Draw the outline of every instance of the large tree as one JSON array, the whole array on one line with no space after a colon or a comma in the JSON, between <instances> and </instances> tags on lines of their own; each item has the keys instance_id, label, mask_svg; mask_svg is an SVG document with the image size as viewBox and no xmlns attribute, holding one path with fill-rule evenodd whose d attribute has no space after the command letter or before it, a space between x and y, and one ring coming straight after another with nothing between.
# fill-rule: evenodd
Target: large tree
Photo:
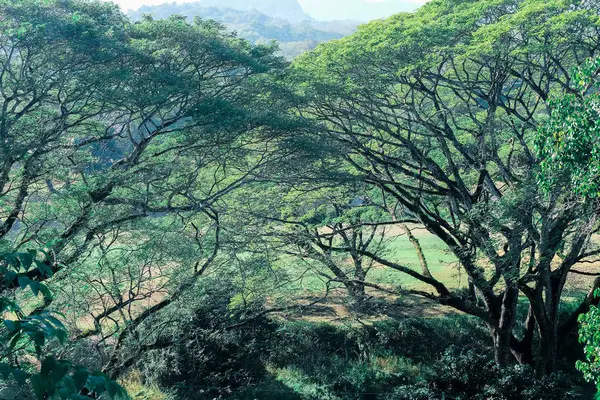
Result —
<instances>
[{"instance_id":1,"label":"large tree","mask_svg":"<svg viewBox=\"0 0 600 400\"><path fill-rule=\"evenodd\" d=\"M322 140L337 142L344 166L356 179L381 190L386 207L395 209L395 221L416 220L446 244L468 276L477 295L451 289L435 277L384 258L376 260L412 275L432 289L419 294L482 319L491 328L497 364L504 366L514 357L520 363L535 364L539 374L554 371L560 342L575 325L577 315L588 307L586 302L568 319L559 320L563 290L574 265L597 254L590 239L597 227L594 201L574 197L570 189L557 185L548 192L540 190L535 178L541 161L532 145L539 126L549 118L549 100L555 95L573 92L571 69L600 51L598 1L546 1L530 0L474 1L440 0L429 3L414 14L400 14L384 21L377 21L361 27L355 35L323 46L299 59L290 70L290 82L298 96L296 111L318 123ZM524 297L530 306L522 330L517 328L517 303ZM349 247L316 244L334 251L350 251Z\"/></svg>"},{"instance_id":2,"label":"large tree","mask_svg":"<svg viewBox=\"0 0 600 400\"><path fill-rule=\"evenodd\" d=\"M137 359L119 353L122 343L141 323L174 302L195 283L217 257L220 244L220 201L234 190L256 179L260 171L282 155L274 153L271 144L295 127L294 123L274 114L277 107L266 101L264 75L285 65L273 46L253 46L212 21L195 20L192 24L177 16L158 21L147 18L132 24L114 5L90 1L0 1L0 166L0 247L4 249L43 248L50 256L47 267L55 274L48 285L58 294L54 300L47 296L33 314L51 306L91 313L92 329L84 335L100 335L102 340L118 332L120 336L107 369L119 368ZM32 269L27 276L37 281L49 278ZM151 344L137 340L135 353ZM2 285L1 291L8 294L14 285Z\"/></svg>"}]
</instances>

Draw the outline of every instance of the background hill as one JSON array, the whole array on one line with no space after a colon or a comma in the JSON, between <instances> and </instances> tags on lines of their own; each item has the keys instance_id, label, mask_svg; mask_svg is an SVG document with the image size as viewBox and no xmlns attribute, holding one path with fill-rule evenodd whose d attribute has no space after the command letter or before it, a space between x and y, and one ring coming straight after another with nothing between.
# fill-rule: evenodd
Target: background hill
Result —
<instances>
[{"instance_id":1,"label":"background hill","mask_svg":"<svg viewBox=\"0 0 600 400\"><path fill-rule=\"evenodd\" d=\"M333 21L329 22L315 21L305 14L296 0L285 0L281 1L267 0L227 0L223 1L205 0L200 2L179 4L173 3L167 3L156 6L144 6L137 10L129 12L129 16L136 21L144 14L152 14L154 18L161 19L177 14L190 18L197 17L216 20L226 25L229 30L235 31L242 37L254 43L267 43L274 40L280 44L281 52L286 58L291 59L304 52L313 49L317 44L342 37L353 32L359 23L352 21Z\"/></svg>"},{"instance_id":2,"label":"background hill","mask_svg":"<svg viewBox=\"0 0 600 400\"><path fill-rule=\"evenodd\" d=\"M245 11L255 10L261 13L272 17L285 19L291 22L301 22L305 20L310 20L311 18L303 9L297 0L201 0L196 3L189 3L192 5L196 4L205 7L213 7L228 8Z\"/></svg>"}]
</instances>

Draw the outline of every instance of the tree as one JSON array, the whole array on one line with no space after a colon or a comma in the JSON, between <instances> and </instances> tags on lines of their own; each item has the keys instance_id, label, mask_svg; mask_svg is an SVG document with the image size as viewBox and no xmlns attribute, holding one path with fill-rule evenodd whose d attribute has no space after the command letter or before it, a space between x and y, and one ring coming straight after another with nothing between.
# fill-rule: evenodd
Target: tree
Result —
<instances>
[{"instance_id":1,"label":"tree","mask_svg":"<svg viewBox=\"0 0 600 400\"><path fill-rule=\"evenodd\" d=\"M549 120L540 130L536 139L539 156L542 160L539 178L541 185L548 190L560 185L573 190L579 196L597 199L599 192L600 165L598 141L600 134L598 123L600 119L598 107L600 103L598 75L600 71L600 58L587 60L574 70L573 88L572 92L551 101L552 112ZM579 317L580 326L579 333L580 342L584 344L585 360L577 362L577 368L584 373L586 380L595 382L599 389L598 364L599 359L597 334L599 323L598 296L600 292L597 288L589 293L585 303L580 307L580 311L588 311Z\"/></svg>"},{"instance_id":2,"label":"tree","mask_svg":"<svg viewBox=\"0 0 600 400\"><path fill-rule=\"evenodd\" d=\"M0 165L0 247L9 250L35 245L53 256L46 261L53 278L30 269L26 277L35 282L45 281L58 296L45 299L33 309L31 316L68 303L73 314L91 312L95 327L81 336L119 336L104 370L113 375L138 358L119 353L123 342L145 321L176 301L195 284L217 257L220 246L220 208L226 195L256 179L262 169L279 157L271 146L297 126L292 119L277 115L275 106L267 102L265 74L285 66L274 46L253 46L212 21L187 22L178 16L159 21L148 18L133 24L112 5L96 1L1 1L0 60L3 66L0 76ZM91 292L104 302L102 310L85 308ZM136 353L153 346L138 340ZM14 287L3 285L0 293L9 293ZM65 293L78 293L77 299L65 297ZM173 244L170 251L165 251L167 238ZM156 300L150 308L146 302L149 297Z\"/></svg>"},{"instance_id":3,"label":"tree","mask_svg":"<svg viewBox=\"0 0 600 400\"><path fill-rule=\"evenodd\" d=\"M326 185L317 189L312 185L293 184L295 177L286 182L276 181L248 187L231 200L235 207L231 215L230 229L235 231L229 245L231 251L239 253L250 252L260 255L271 255L270 263L286 265L297 265L300 270L321 280L327 294L332 287L342 286L356 305L361 306L366 298L365 288L369 287L392 291L367 281L367 275L375 261L363 256L361 252L379 253L384 250L386 241L385 228L380 222L373 223L374 218L385 219L386 212L371 204L365 192L357 188ZM329 247L340 243L350 249L347 255L333 252L327 247L318 245L327 243ZM298 271L295 275L306 275Z\"/></svg>"},{"instance_id":4,"label":"tree","mask_svg":"<svg viewBox=\"0 0 600 400\"><path fill-rule=\"evenodd\" d=\"M579 334L580 342L584 344L585 361L577 361L577 369L583 372L584 376L587 381L594 382L598 391L596 398L600 397L600 379L599 368L600 356L599 351L600 345L597 334L600 323L600 309L596 306L591 306L588 312L581 315L579 319L580 325L580 329ZM600 294L597 289L593 296L597 296Z\"/></svg>"},{"instance_id":5,"label":"tree","mask_svg":"<svg viewBox=\"0 0 600 400\"><path fill-rule=\"evenodd\" d=\"M1 95L0 133L1 149L0 197L3 211L0 227L0 238L5 238L18 221L22 211L36 186L49 172L58 167L55 154L68 158L65 148L75 149L84 146L85 139L92 143L107 139L111 132L102 130L103 126L96 119L107 112L108 100L121 89L123 70L117 67L121 60L122 38L126 21L113 6L94 3L84 8L80 2L74 2L69 12L63 13L63 7L49 4L40 5L25 1L11 2L0 2L2 13L0 47L0 62L3 70L0 75Z\"/></svg>"},{"instance_id":6,"label":"tree","mask_svg":"<svg viewBox=\"0 0 600 400\"><path fill-rule=\"evenodd\" d=\"M599 393L595 396L598 398L600 391L600 378L598 370L598 363L600 360L598 352L599 345L598 340L598 326L600 326L600 311L597 306L591 306L588 312L579 317L580 326L579 331L579 341L584 344L585 361L577 361L577 369L583 372L585 379L590 382L594 382ZM599 293L597 289L592 296L597 297Z\"/></svg>"},{"instance_id":7,"label":"tree","mask_svg":"<svg viewBox=\"0 0 600 400\"><path fill-rule=\"evenodd\" d=\"M436 278L389 260L376 258L378 262L404 272L430 286L432 291L416 293L482 319L489 327L494 344L496 362L503 367L514 358L520 363L535 364L538 375L554 371L561 340L575 325L585 304L566 320L558 320L564 285L575 264L597 254L589 239L597 229L593 202L576 198L563 186L554 186L549 194L540 190L535 178L541 162L533 146L534 136L549 114L548 100L556 93L572 93L573 77L568 71L599 51L597 2L529 1L432 1L415 13L399 15L361 27L356 35L320 47L294 63L288 81L297 95L297 112L318 123L322 139L338 142L344 167L352 171L355 179L382 191L382 201L398 210L397 221L416 220L445 243L471 281L478 297L449 288ZM518 296L524 295L530 307L522 331L516 330ZM350 251L346 246L324 247L336 252ZM534 350L536 332L540 339Z\"/></svg>"}]
</instances>

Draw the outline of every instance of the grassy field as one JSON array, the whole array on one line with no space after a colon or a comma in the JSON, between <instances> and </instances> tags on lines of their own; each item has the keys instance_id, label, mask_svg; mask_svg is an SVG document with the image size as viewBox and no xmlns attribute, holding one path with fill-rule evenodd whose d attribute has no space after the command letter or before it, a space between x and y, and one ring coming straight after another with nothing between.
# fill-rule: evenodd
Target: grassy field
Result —
<instances>
[{"instance_id":1,"label":"grassy field","mask_svg":"<svg viewBox=\"0 0 600 400\"><path fill-rule=\"evenodd\" d=\"M414 229L413 234L419 241L424 251L430 270L434 277L452 288L466 286L466 276L458 268L455 257L448 250L441 240L423 229ZM323 293L326 288L327 278L319 274L319 271L332 275L319 263L300 262L294 257L285 257L279 261L277 268L285 272L290 282L281 288L282 292L312 294ZM420 272L421 268L417 254L413 245L406 236L399 233L395 233L385 239L385 249L383 253L386 259L403 265ZM429 286L403 273L382 265L374 264L367 276L367 281L391 288L415 289L428 290ZM330 288L341 287L333 284Z\"/></svg>"},{"instance_id":2,"label":"grassy field","mask_svg":"<svg viewBox=\"0 0 600 400\"><path fill-rule=\"evenodd\" d=\"M466 282L466 276L461 276L456 263L456 258L450 253L445 245L440 239L423 229L415 229L412 234L419 240L422 247L431 272L434 277L450 287L463 287ZM409 267L417 271L421 271L421 268L417 254L413 245L406 236L402 235L389 239L386 245L386 257L390 260ZM404 288L417 289L427 289L428 285L424 284L416 279L387 267L375 266L369 275L369 280L376 283L394 286L400 285Z\"/></svg>"},{"instance_id":3,"label":"grassy field","mask_svg":"<svg viewBox=\"0 0 600 400\"><path fill-rule=\"evenodd\" d=\"M326 289L327 278L318 273L322 272L332 275L324 266L317 263L299 262L297 258L290 257L278 262L278 268L285 273L288 281L279 288L280 296L290 301L301 301L308 303L313 299L323 295ZM467 277L465 272L460 269L454 256L440 239L423 229L413 226L412 233L420 241L432 275L450 288L463 288L467 286ZM433 292L431 287L403 273L382 265L375 264L368 274L367 281L391 289L412 289ZM385 258L420 272L421 268L417 254L413 245L401 231L396 231L386 239L384 255ZM403 303L401 307L407 315L412 315L416 313L437 315L448 314L449 310L419 298L404 295L394 301ZM579 304L593 282L593 277L572 274L567 281L563 297L568 302ZM330 308L322 315L336 313L335 318L324 318L328 320L335 320L344 315L350 316L349 310L344 310L346 292L340 284L333 284L328 288L340 290L330 292L329 299L321 304ZM577 267L577 269L592 272L598 269L597 265L585 264ZM385 293L372 289L368 289L369 294L379 297L387 297ZM310 315L306 320L321 320L318 315ZM409 308L415 309L412 313Z\"/></svg>"}]
</instances>

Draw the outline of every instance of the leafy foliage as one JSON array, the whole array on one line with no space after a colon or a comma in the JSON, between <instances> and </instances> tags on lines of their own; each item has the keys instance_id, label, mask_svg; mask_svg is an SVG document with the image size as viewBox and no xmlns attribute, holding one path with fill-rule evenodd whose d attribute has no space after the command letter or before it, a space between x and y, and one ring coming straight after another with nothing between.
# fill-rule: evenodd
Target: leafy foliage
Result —
<instances>
[{"instance_id":1,"label":"leafy foliage","mask_svg":"<svg viewBox=\"0 0 600 400\"><path fill-rule=\"evenodd\" d=\"M121 386L99 373L90 373L87 369L73 365L71 362L57 359L48 348L49 342L55 340L64 345L68 337L68 331L57 317L47 312L35 312L27 315L15 300L1 295L0 300L0 312L2 316L3 329L0 348L0 373L6 381L11 376L19 386L29 386L33 391L37 399L68 399L79 400L93 398L97 395L106 394L110 399L127 398L127 395ZM36 298L41 292L45 300L50 299L52 295L44 283L28 278L27 273L38 272L42 277L53 272L47 267L48 259L46 254L40 255L35 250L24 253L8 253L0 255L0 272L3 279L2 284L20 291L30 290ZM22 359L24 354L32 354L40 365L38 370L34 367L35 363L28 362L29 367L14 362Z\"/></svg>"},{"instance_id":2,"label":"leafy foliage","mask_svg":"<svg viewBox=\"0 0 600 400\"><path fill-rule=\"evenodd\" d=\"M0 0L0 217L2 348L0 373L39 397L118 396L123 394L114 381L136 368L142 384L162 385L183 397L250 395L270 390L307 398L369 397L374 394L396 398L569 398L581 382L564 379L564 348L578 317L595 301L589 296L563 313L570 280L578 265L600 253L595 239L600 231L596 199L597 61L584 61L581 54L598 58L598 1L484 0L433 0L417 12L370 23L351 36L322 45L288 65L273 44L252 44L214 21L173 15L161 20L146 15L133 23L112 4L96 1ZM468 314L433 320L407 318L392 307L398 297L441 310ZM309 311L328 310L337 316L339 307L346 325L280 322L279 318L313 318ZM267 33L301 40L317 34L308 24L298 27L276 22ZM231 14L235 22L262 22L264 16ZM418 237L425 237L442 246L429 254ZM414 258L397 251L399 237L405 238ZM450 262L429 263L441 254ZM44 248L44 253L23 251L30 247ZM66 343L68 326L75 343Z\"/></svg>"},{"instance_id":3,"label":"leafy foliage","mask_svg":"<svg viewBox=\"0 0 600 400\"><path fill-rule=\"evenodd\" d=\"M539 154L543 161L541 165L541 178L546 187L558 184L567 184L574 189L576 193L585 196L596 197L600 196L600 135L600 83L599 79L600 67L600 58L588 60L575 70L572 78L574 83L572 92L551 102L552 113L549 122L541 129L537 144Z\"/></svg>"},{"instance_id":4,"label":"leafy foliage","mask_svg":"<svg viewBox=\"0 0 600 400\"><path fill-rule=\"evenodd\" d=\"M572 94L571 82L582 78L568 72L575 68L588 69L577 51L596 56L600 48L593 38L598 30L597 2L534 1L472 1L442 0L429 2L415 13L398 15L362 26L356 34L325 44L299 58L289 70L288 87L297 97L297 111L319 124L320 139L337 142L340 150L338 169L350 172L358 180L383 194L373 201L399 222L417 221L446 245L470 281L470 293L453 289L425 269L419 272L379 256L375 259L428 285L429 290L418 294L478 317L490 324L498 364L506 367L522 343L527 349L518 360L536 365L538 375L555 370L559 342L574 325L578 313L564 320L558 315L566 281L575 264L593 254L591 237L598 229L594 201L574 199L571 187L550 184L551 194L544 193L535 178L543 163L557 165L551 158L537 158L534 144L538 130L545 124L551 111L550 98ZM528 298L532 313L524 333L514 329L519 294ZM596 123L597 119L583 111L578 120ZM536 330L540 331L540 342L532 341ZM574 114L559 107L558 115ZM560 268L552 265L555 258L561 258Z\"/></svg>"},{"instance_id":5,"label":"leafy foliage","mask_svg":"<svg viewBox=\"0 0 600 400\"><path fill-rule=\"evenodd\" d=\"M599 334L600 320L600 309L596 306L592 306L586 314L582 314L579 319L580 326L579 331L579 341L584 344L585 361L577 361L577 369L581 371L584 375L586 380L595 383L599 393L596 397L600 396L600 338ZM596 290L595 296L600 296L600 290Z\"/></svg>"}]
</instances>

